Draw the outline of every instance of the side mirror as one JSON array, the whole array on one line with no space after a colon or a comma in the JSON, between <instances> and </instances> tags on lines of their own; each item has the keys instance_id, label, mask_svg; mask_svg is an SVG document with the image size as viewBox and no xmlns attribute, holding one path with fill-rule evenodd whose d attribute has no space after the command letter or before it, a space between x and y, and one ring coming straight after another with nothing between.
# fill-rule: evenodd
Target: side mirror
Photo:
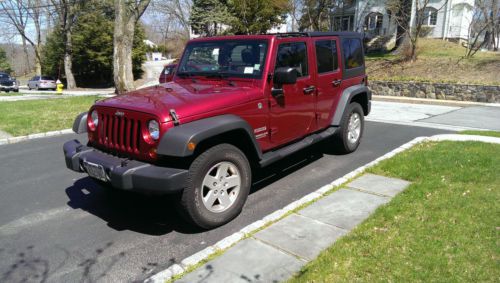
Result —
<instances>
[{"instance_id":1,"label":"side mirror","mask_svg":"<svg viewBox=\"0 0 500 283\"><path fill-rule=\"evenodd\" d=\"M278 68L275 70L273 79L274 83L278 85L287 84L295 84L297 80L297 72L294 68L288 67L280 67L282 68Z\"/></svg>"}]
</instances>

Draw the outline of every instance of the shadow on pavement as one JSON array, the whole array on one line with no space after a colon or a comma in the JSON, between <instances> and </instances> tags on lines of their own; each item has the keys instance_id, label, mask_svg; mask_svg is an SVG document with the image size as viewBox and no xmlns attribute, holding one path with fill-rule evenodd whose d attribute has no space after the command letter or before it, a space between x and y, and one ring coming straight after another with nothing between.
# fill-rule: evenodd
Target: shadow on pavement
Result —
<instances>
[{"instance_id":1,"label":"shadow on pavement","mask_svg":"<svg viewBox=\"0 0 500 283\"><path fill-rule=\"evenodd\" d=\"M183 220L180 214L176 211L175 204L177 196L173 195L157 196L150 196L137 193L118 190L106 186L88 177L77 180L71 187L66 188L66 193L69 199L68 205L74 209L82 209L106 221L109 227L119 231L128 230L150 235L163 235L175 231L187 234L204 232ZM254 170L253 175L254 180L250 194L254 193L319 159L325 154L330 155L337 155L341 153L332 150L333 146L323 142L298 152L265 168Z\"/></svg>"}]
</instances>

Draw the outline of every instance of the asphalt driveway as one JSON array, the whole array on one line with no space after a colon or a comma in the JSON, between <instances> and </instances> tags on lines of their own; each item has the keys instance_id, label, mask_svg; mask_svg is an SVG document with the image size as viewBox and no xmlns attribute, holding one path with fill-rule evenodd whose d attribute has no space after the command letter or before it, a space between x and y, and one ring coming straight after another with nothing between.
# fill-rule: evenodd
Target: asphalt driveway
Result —
<instances>
[{"instance_id":1,"label":"asphalt driveway","mask_svg":"<svg viewBox=\"0 0 500 283\"><path fill-rule=\"evenodd\" d=\"M418 136L426 136L447 132L443 130L371 122L367 122L365 134L360 148L353 154L339 155L326 144L320 144L290 157L257 173L251 194L242 214L231 223L211 231L199 231L184 223L175 212L173 197L151 197L103 188L85 175L72 172L65 168L61 144L74 137L85 141L85 136L69 135L40 139L14 144L0 146L0 282L16 282L20 281L39 282L86 282L103 281L120 282L141 280L241 229L241 228L294 201L339 177Z\"/></svg>"}]
</instances>

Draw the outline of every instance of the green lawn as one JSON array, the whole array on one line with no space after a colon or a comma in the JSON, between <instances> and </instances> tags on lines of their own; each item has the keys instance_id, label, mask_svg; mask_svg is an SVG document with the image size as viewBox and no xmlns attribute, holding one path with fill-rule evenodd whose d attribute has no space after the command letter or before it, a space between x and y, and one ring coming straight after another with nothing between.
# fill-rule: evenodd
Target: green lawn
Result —
<instances>
[{"instance_id":1,"label":"green lawn","mask_svg":"<svg viewBox=\"0 0 500 283\"><path fill-rule=\"evenodd\" d=\"M469 130L465 130L467 131L463 131L459 132L459 134L470 135L476 135L487 136L496 137L500 137L500 132L496 131L483 131Z\"/></svg>"},{"instance_id":2,"label":"green lawn","mask_svg":"<svg viewBox=\"0 0 500 283\"><path fill-rule=\"evenodd\" d=\"M83 97L78 97L24 101L0 102L0 129L14 136L18 136L55 130L59 130L71 127L75 117L80 113L88 110L97 98L96 96L85 96Z\"/></svg>"},{"instance_id":3,"label":"green lawn","mask_svg":"<svg viewBox=\"0 0 500 283\"><path fill-rule=\"evenodd\" d=\"M456 43L436 39L420 38L418 44L417 51L418 59L414 62L400 62L399 57L388 53L383 53L367 54L366 59L367 73L370 79L374 80L395 81L443 82L450 83L490 84L499 85L500 81L498 74L500 67L500 54L497 52L478 52L472 58L464 59L465 52L465 48Z\"/></svg>"},{"instance_id":4,"label":"green lawn","mask_svg":"<svg viewBox=\"0 0 500 283\"><path fill-rule=\"evenodd\" d=\"M396 197L387 205L381 207L366 221L321 254L318 258L307 265L291 282L496 282L500 280L500 205L500 145L495 145L476 142L442 142L423 144L383 162L369 171L373 173L410 180L412 184L406 191Z\"/></svg>"}]
</instances>

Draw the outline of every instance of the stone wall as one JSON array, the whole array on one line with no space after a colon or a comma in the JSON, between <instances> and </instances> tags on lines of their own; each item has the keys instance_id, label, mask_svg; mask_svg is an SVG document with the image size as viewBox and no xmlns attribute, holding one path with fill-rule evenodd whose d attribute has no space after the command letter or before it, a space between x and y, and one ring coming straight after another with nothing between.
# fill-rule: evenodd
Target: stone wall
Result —
<instances>
[{"instance_id":1,"label":"stone wall","mask_svg":"<svg viewBox=\"0 0 500 283\"><path fill-rule=\"evenodd\" d=\"M406 82L371 81L369 79L369 86L374 95L396 96L437 99L449 100L468 101L479 102L500 103L500 86L488 85L474 85L458 84L436 83Z\"/></svg>"}]
</instances>

